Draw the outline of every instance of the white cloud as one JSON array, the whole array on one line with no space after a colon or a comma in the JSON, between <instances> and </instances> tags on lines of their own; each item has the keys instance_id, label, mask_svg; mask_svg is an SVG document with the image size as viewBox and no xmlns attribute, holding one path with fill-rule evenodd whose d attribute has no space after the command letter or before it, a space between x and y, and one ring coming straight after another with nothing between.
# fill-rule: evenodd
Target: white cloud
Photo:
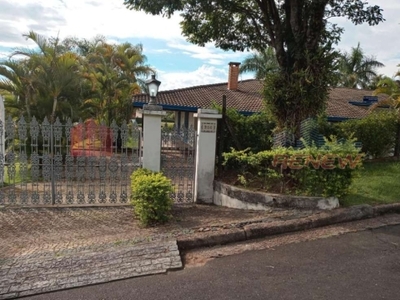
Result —
<instances>
[{"instance_id":1,"label":"white cloud","mask_svg":"<svg viewBox=\"0 0 400 300\"><path fill-rule=\"evenodd\" d=\"M334 21L345 28L345 32L339 45L339 48L345 51L350 51L351 47L356 47L358 42L359 42L366 55L373 56L379 61L385 64L385 67L378 69L378 73L382 73L388 76L393 76L399 68L397 66L400 62L400 39L397 38L396 33L400 31L400 1L396 0L387 0L383 1L375 1L369 4L379 4L383 10L383 15L386 21L376 26L369 26L365 24L356 26L349 21L342 18Z\"/></svg>"},{"instance_id":2,"label":"white cloud","mask_svg":"<svg viewBox=\"0 0 400 300\"><path fill-rule=\"evenodd\" d=\"M7 59L9 57L10 53L2 51L0 51L0 60L5 59Z\"/></svg>"},{"instance_id":3,"label":"white cloud","mask_svg":"<svg viewBox=\"0 0 400 300\"><path fill-rule=\"evenodd\" d=\"M167 46L173 49L180 50L182 54L188 55L196 59L203 60L205 63L213 65L222 65L226 63L226 61L231 61L243 56L243 53L239 52L226 52L215 48L211 43L207 44L203 47L201 47L178 40L174 40L167 43Z\"/></svg>"},{"instance_id":4,"label":"white cloud","mask_svg":"<svg viewBox=\"0 0 400 300\"><path fill-rule=\"evenodd\" d=\"M169 90L178 88L182 88L194 86L204 85L216 83L222 83L227 82L228 76L228 66L221 68L204 64L197 69L193 71L189 72L185 71L177 72L168 72L161 70L157 71L158 75L158 79L162 82L160 86L160 90ZM245 74L241 75L239 79L242 80L253 78L251 74Z\"/></svg>"},{"instance_id":5,"label":"white cloud","mask_svg":"<svg viewBox=\"0 0 400 300\"><path fill-rule=\"evenodd\" d=\"M210 84L214 83L227 82L227 70L222 69L207 65L203 65L196 70L189 72L184 71L178 72L168 72L160 70L158 71L159 79L162 83L159 90L168 90L177 88L181 88L200 85Z\"/></svg>"},{"instance_id":6,"label":"white cloud","mask_svg":"<svg viewBox=\"0 0 400 300\"><path fill-rule=\"evenodd\" d=\"M170 19L163 18L159 16L148 15L142 12L133 11L129 10L123 5L123 1L114 2L110 1L80 1L66 0L67 9L65 11L65 17L69 24L63 28L68 34L89 37L99 34L125 39L131 37L148 37L167 40L171 38L180 38L180 28L175 25L180 21L180 16L174 16Z\"/></svg>"},{"instance_id":7,"label":"white cloud","mask_svg":"<svg viewBox=\"0 0 400 300\"><path fill-rule=\"evenodd\" d=\"M99 34L118 39L126 39L130 37L139 37L155 38L165 40L181 38L179 25L180 17L175 15L170 19L148 15L142 12L132 11L125 8L122 1L106 1L50 0L43 1L37 0L26 0L17 2L12 0L0 0L0 18L1 22L0 31L1 40L0 45L8 47L25 46L25 42L21 35L31 30L47 36L59 36L63 38L67 36L77 36L83 38L91 38Z\"/></svg>"},{"instance_id":8,"label":"white cloud","mask_svg":"<svg viewBox=\"0 0 400 300\"><path fill-rule=\"evenodd\" d=\"M150 49L150 50L146 52L163 53L171 54L173 52L169 49L153 49L155 50Z\"/></svg>"}]
</instances>

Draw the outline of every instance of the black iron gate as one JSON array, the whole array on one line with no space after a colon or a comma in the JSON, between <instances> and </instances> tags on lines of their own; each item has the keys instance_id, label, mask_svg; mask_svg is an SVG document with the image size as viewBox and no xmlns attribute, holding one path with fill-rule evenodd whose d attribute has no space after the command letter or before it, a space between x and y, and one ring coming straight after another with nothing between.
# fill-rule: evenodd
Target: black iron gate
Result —
<instances>
[{"instance_id":1,"label":"black iron gate","mask_svg":"<svg viewBox=\"0 0 400 300\"><path fill-rule=\"evenodd\" d=\"M119 127L114 120L109 126L103 123L98 123L92 120L73 124L69 118L63 125L58 118L52 125L46 117L41 124L34 118L29 123L22 118L16 122L9 117L4 124L0 120L0 133L4 127L5 137L0 137L0 205L90 205L123 204L128 203L130 195L130 174L141 165L141 129L135 125L124 123Z\"/></svg>"},{"instance_id":2,"label":"black iron gate","mask_svg":"<svg viewBox=\"0 0 400 300\"><path fill-rule=\"evenodd\" d=\"M161 163L161 171L169 178L170 178L174 186L174 191L171 196L174 199L175 203L189 203L194 201L195 164L196 132L193 128L171 128L166 126L162 128L162 140Z\"/></svg>"}]
</instances>

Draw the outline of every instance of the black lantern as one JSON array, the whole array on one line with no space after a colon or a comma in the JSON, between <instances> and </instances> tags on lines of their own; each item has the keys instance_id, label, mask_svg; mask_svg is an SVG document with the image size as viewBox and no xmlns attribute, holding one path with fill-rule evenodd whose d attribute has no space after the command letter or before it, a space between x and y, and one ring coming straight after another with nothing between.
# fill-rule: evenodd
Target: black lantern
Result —
<instances>
[{"instance_id":1,"label":"black lantern","mask_svg":"<svg viewBox=\"0 0 400 300\"><path fill-rule=\"evenodd\" d=\"M150 99L149 105L157 105L156 97L158 92L159 87L161 83L161 82L156 79L154 74L153 76L152 74L151 79L150 79L146 81L146 84L148 88Z\"/></svg>"}]
</instances>

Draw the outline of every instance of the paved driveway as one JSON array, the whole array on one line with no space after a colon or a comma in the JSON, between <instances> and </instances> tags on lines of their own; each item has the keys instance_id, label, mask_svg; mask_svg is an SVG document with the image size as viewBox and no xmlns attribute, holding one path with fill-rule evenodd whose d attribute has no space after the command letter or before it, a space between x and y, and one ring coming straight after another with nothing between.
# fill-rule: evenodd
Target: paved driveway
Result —
<instances>
[{"instance_id":1,"label":"paved driveway","mask_svg":"<svg viewBox=\"0 0 400 300\"><path fill-rule=\"evenodd\" d=\"M161 237L174 237L204 228L210 228L214 226L221 226L254 220L278 220L303 217L313 213L309 211L285 210L257 211L245 211L213 206L195 205L174 206L173 213L173 218L169 223L155 227L142 228L133 216L133 211L131 207L106 207L84 208L22 208L18 209L0 208L0 258L31 254L38 252L51 250L55 252L65 249L111 243L119 243L125 240L147 241Z\"/></svg>"}]
</instances>

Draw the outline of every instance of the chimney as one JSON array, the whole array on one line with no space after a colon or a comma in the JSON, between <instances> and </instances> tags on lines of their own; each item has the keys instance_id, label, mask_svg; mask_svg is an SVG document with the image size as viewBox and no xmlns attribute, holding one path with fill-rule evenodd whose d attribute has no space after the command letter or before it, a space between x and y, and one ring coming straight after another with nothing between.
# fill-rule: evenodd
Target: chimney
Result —
<instances>
[{"instance_id":1,"label":"chimney","mask_svg":"<svg viewBox=\"0 0 400 300\"><path fill-rule=\"evenodd\" d=\"M239 67L241 63L237 62L230 62L229 65L228 85L227 88L229 90L236 90L238 87Z\"/></svg>"}]
</instances>

